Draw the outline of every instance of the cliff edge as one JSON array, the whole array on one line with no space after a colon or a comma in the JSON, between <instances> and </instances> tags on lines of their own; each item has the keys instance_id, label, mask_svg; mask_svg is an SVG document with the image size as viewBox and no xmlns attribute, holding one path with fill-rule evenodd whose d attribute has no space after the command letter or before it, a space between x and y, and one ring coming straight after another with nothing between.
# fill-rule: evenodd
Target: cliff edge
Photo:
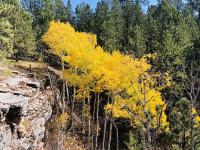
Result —
<instances>
[{"instance_id":1,"label":"cliff edge","mask_svg":"<svg viewBox=\"0 0 200 150\"><path fill-rule=\"evenodd\" d=\"M26 149L33 150L42 150L44 144L41 140L44 138L45 130L45 125L52 113L52 109L49 101L52 97L50 91L44 90L41 85L41 81L40 81L33 77L28 77L24 74L20 74L19 72L14 72L14 75L9 77L0 77L0 150L28 150Z\"/></svg>"}]
</instances>

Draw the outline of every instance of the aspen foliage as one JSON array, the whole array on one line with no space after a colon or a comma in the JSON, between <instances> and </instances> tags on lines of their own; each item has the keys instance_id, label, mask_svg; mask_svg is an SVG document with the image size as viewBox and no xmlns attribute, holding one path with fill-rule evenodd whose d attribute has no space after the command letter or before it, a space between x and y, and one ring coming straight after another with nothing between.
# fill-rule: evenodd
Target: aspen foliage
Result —
<instances>
[{"instance_id":1,"label":"aspen foliage","mask_svg":"<svg viewBox=\"0 0 200 150\"><path fill-rule=\"evenodd\" d=\"M192 114L194 118L194 126L198 128L200 127L200 116L198 114L196 109L194 108L192 108Z\"/></svg>"},{"instance_id":2,"label":"aspen foliage","mask_svg":"<svg viewBox=\"0 0 200 150\"><path fill-rule=\"evenodd\" d=\"M66 124L67 124L67 123L69 120L69 116L66 112L59 115L59 116L53 119L51 123L51 127L55 130L59 130L61 128Z\"/></svg>"},{"instance_id":3,"label":"aspen foliage","mask_svg":"<svg viewBox=\"0 0 200 150\"><path fill-rule=\"evenodd\" d=\"M128 119L133 126L139 126L148 123L150 128L157 128L167 130L168 126L167 117L165 113L166 105L162 98L160 91L164 88L170 86L170 78L168 73L161 75L152 71L152 67L148 62L149 59L154 59L155 54L150 54L140 58L136 58L132 56L122 54L116 50L111 53L106 52L99 46L97 44L95 35L87 33L75 31L73 27L69 23L51 22L47 33L43 36L43 40L50 48L53 53L59 56L61 60L69 65L69 67L63 71L63 78L67 81L70 86L74 86L77 88L76 95L76 100L83 100L91 96L91 93L104 93L110 94L113 101L113 103L108 102L105 106L105 111L112 112L113 118L123 118Z\"/></svg>"}]
</instances>

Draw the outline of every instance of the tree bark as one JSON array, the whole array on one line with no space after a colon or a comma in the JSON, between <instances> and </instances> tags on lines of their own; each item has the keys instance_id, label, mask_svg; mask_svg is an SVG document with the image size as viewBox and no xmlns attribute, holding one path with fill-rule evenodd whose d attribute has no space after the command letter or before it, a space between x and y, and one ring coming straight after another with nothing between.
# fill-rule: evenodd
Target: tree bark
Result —
<instances>
[{"instance_id":1,"label":"tree bark","mask_svg":"<svg viewBox=\"0 0 200 150\"><path fill-rule=\"evenodd\" d=\"M192 109L194 104L193 103L192 101L191 116L192 114L191 125L191 133L190 131L191 139L191 150L195 150L195 146L194 137L194 115L192 113Z\"/></svg>"},{"instance_id":2,"label":"tree bark","mask_svg":"<svg viewBox=\"0 0 200 150\"><path fill-rule=\"evenodd\" d=\"M82 132L86 131L84 130L85 120L85 100L83 100L82 105Z\"/></svg>"},{"instance_id":3,"label":"tree bark","mask_svg":"<svg viewBox=\"0 0 200 150\"><path fill-rule=\"evenodd\" d=\"M113 117L111 116L110 120L109 133L108 147L108 150L110 150L112 137L112 129Z\"/></svg>"},{"instance_id":4,"label":"tree bark","mask_svg":"<svg viewBox=\"0 0 200 150\"><path fill-rule=\"evenodd\" d=\"M183 132L182 143L181 148L182 146L182 150L185 150L186 141L184 140L186 140L185 137L185 129Z\"/></svg>"},{"instance_id":5,"label":"tree bark","mask_svg":"<svg viewBox=\"0 0 200 150\"><path fill-rule=\"evenodd\" d=\"M92 120L93 128L94 126L95 119L96 105L96 100L97 102L96 93L95 95L95 99L93 109ZM91 149L93 150L94 146L94 129L92 129L92 143L91 141L92 144Z\"/></svg>"},{"instance_id":6,"label":"tree bark","mask_svg":"<svg viewBox=\"0 0 200 150\"><path fill-rule=\"evenodd\" d=\"M62 91L63 89L62 94L62 106L63 104L62 109L62 113L66 112L65 111L65 80L64 79L62 80L63 84L63 88ZM62 69L63 73L65 68L64 67L64 62L62 60Z\"/></svg>"},{"instance_id":7,"label":"tree bark","mask_svg":"<svg viewBox=\"0 0 200 150\"><path fill-rule=\"evenodd\" d=\"M96 131L95 144L95 150L98 148L98 143L99 129L99 92L97 95L97 102L96 115Z\"/></svg>"},{"instance_id":8,"label":"tree bark","mask_svg":"<svg viewBox=\"0 0 200 150\"><path fill-rule=\"evenodd\" d=\"M103 137L102 144L102 150L105 150L105 141L106 135L107 123L108 115L106 111L105 112L104 125ZM107 103L109 103L110 97L110 96L109 94L107 101Z\"/></svg>"},{"instance_id":9,"label":"tree bark","mask_svg":"<svg viewBox=\"0 0 200 150\"><path fill-rule=\"evenodd\" d=\"M74 119L73 120L74 107L75 98L76 88L77 87L73 86L73 94L71 102L71 114L72 124L72 128L74 123L73 121ZM74 71L76 75L76 67L74 70Z\"/></svg>"},{"instance_id":10,"label":"tree bark","mask_svg":"<svg viewBox=\"0 0 200 150\"><path fill-rule=\"evenodd\" d=\"M117 150L119 150L119 139L118 132L118 128L115 123L113 119L113 124L116 130L116 142L117 140L116 144L117 142L116 149Z\"/></svg>"},{"instance_id":11,"label":"tree bark","mask_svg":"<svg viewBox=\"0 0 200 150\"><path fill-rule=\"evenodd\" d=\"M75 95L76 91L76 87L74 85L73 90L73 94L71 102L71 113L72 125L73 127L74 121L73 123L74 118L73 120L74 107Z\"/></svg>"},{"instance_id":12,"label":"tree bark","mask_svg":"<svg viewBox=\"0 0 200 150\"><path fill-rule=\"evenodd\" d=\"M114 99L112 96L111 98L112 107L111 112L110 121L109 134L108 146L108 150L110 150L112 137L112 132L113 118L113 111Z\"/></svg>"},{"instance_id":13,"label":"tree bark","mask_svg":"<svg viewBox=\"0 0 200 150\"><path fill-rule=\"evenodd\" d=\"M19 61L18 57L18 53L16 51L15 55L15 59L17 63Z\"/></svg>"},{"instance_id":14,"label":"tree bark","mask_svg":"<svg viewBox=\"0 0 200 150\"><path fill-rule=\"evenodd\" d=\"M90 99L88 96L88 138L89 146L89 150L91 149L91 120L90 107Z\"/></svg>"}]
</instances>

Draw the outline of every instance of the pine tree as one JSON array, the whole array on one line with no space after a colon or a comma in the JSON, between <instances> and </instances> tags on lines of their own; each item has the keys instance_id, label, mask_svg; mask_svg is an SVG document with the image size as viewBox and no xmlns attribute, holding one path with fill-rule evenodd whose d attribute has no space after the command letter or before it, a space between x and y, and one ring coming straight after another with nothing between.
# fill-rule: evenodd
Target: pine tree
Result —
<instances>
[{"instance_id":1,"label":"pine tree","mask_svg":"<svg viewBox=\"0 0 200 150\"><path fill-rule=\"evenodd\" d=\"M137 56L142 56L144 53L146 49L145 33L144 26L145 22L145 17L142 11L140 4L135 4L130 0L124 0L123 7L123 14L125 22L124 33L123 38L124 44L123 48L125 52L129 53L133 53Z\"/></svg>"},{"instance_id":2,"label":"pine tree","mask_svg":"<svg viewBox=\"0 0 200 150\"><path fill-rule=\"evenodd\" d=\"M16 30L15 28L14 43L14 49L16 56L16 60L18 56L18 55L23 56L31 56L35 54L36 53L35 49L36 49L35 39L35 35L33 30L32 27L32 19L30 15L26 12L22 10L22 11L19 12L19 17L16 22L15 24Z\"/></svg>"},{"instance_id":3,"label":"pine tree","mask_svg":"<svg viewBox=\"0 0 200 150\"><path fill-rule=\"evenodd\" d=\"M124 21L122 11L122 9L118 0L113 0L112 2L111 9L108 13L108 19L104 22L103 27L103 33L100 37L105 44L104 46L106 50L110 51L111 53L113 50L117 50L117 49L122 51L123 49L122 43L123 37L123 31Z\"/></svg>"},{"instance_id":4,"label":"pine tree","mask_svg":"<svg viewBox=\"0 0 200 150\"><path fill-rule=\"evenodd\" d=\"M134 15L133 2L132 4L131 0L126 0L124 1L123 2L123 15L125 22L123 37L123 47L125 48L123 48L125 52L130 51L132 47L131 46L129 39L132 39L128 37L130 37L130 29L131 31L133 27L135 22L134 21Z\"/></svg>"},{"instance_id":5,"label":"pine tree","mask_svg":"<svg viewBox=\"0 0 200 150\"><path fill-rule=\"evenodd\" d=\"M32 26L36 34L37 46L39 51L41 44L41 36L47 31L48 25L51 20L53 20L56 15L55 12L57 11L53 10L57 8L56 7L53 2L52 0L40 0L42 1L34 0L22 0L22 5L23 9L24 9L30 13L33 19Z\"/></svg>"},{"instance_id":6,"label":"pine tree","mask_svg":"<svg viewBox=\"0 0 200 150\"><path fill-rule=\"evenodd\" d=\"M136 146L137 140L136 142L136 137L134 131L130 130L128 133L128 139L126 142L124 139L124 143L126 146L127 150L130 150L137 149Z\"/></svg>"},{"instance_id":7,"label":"pine tree","mask_svg":"<svg viewBox=\"0 0 200 150\"><path fill-rule=\"evenodd\" d=\"M13 44L13 50L12 50L16 55L17 53L16 57L19 54L26 56L30 54L33 54L35 49L35 38L34 33L32 29L32 21L31 17L27 12L22 9L21 8L19 1L11 1L13 2L8 2L12 7L12 11L9 11L9 13L4 13L4 17L9 21L5 24L9 25L8 24L8 22L12 25L13 32L13 36L12 40Z\"/></svg>"},{"instance_id":8,"label":"pine tree","mask_svg":"<svg viewBox=\"0 0 200 150\"><path fill-rule=\"evenodd\" d=\"M82 3L78 5L77 4L75 12L76 16L76 20L75 22L77 30L87 32L93 32L94 28L94 14L91 8L90 9L90 5L86 3Z\"/></svg>"},{"instance_id":9,"label":"pine tree","mask_svg":"<svg viewBox=\"0 0 200 150\"><path fill-rule=\"evenodd\" d=\"M169 0L170 5L175 7L178 11L181 11L184 7L184 2L181 0Z\"/></svg>"},{"instance_id":10,"label":"pine tree","mask_svg":"<svg viewBox=\"0 0 200 150\"><path fill-rule=\"evenodd\" d=\"M159 44L157 40L158 38L159 40L159 34L157 20L154 18L156 18L156 14L155 12L157 8L157 6L151 6L148 8L146 22L145 24L146 28L147 43L146 44L147 48L147 52L150 53L154 53L157 49L158 51Z\"/></svg>"},{"instance_id":11,"label":"pine tree","mask_svg":"<svg viewBox=\"0 0 200 150\"><path fill-rule=\"evenodd\" d=\"M73 16L72 7L71 0L68 0L66 8L66 21L70 22L71 24L73 21Z\"/></svg>"},{"instance_id":12,"label":"pine tree","mask_svg":"<svg viewBox=\"0 0 200 150\"><path fill-rule=\"evenodd\" d=\"M10 56L13 52L13 31L12 26L7 19L3 18L1 18L0 21L0 31L1 29L0 36L0 58L5 58Z\"/></svg>"},{"instance_id":13,"label":"pine tree","mask_svg":"<svg viewBox=\"0 0 200 150\"><path fill-rule=\"evenodd\" d=\"M67 15L66 8L63 2L63 0L54 0L54 4L53 2L52 5L54 10L53 15L54 13L54 20L56 20L65 21L67 18L66 19Z\"/></svg>"},{"instance_id":14,"label":"pine tree","mask_svg":"<svg viewBox=\"0 0 200 150\"><path fill-rule=\"evenodd\" d=\"M191 9L194 16L196 16L197 15L199 23L200 23L200 0L187 0L187 4L190 9Z\"/></svg>"},{"instance_id":15,"label":"pine tree","mask_svg":"<svg viewBox=\"0 0 200 150\"><path fill-rule=\"evenodd\" d=\"M164 0L156 6L152 6L148 11L147 22L146 20L147 36L147 44L148 52L157 53L157 59L154 63L155 69L161 71L159 72L168 71L171 75L172 79L174 83L172 87L168 89L166 93L167 101L170 102L172 98L174 100L179 100L184 94L184 88L181 81L182 75L182 66L185 62L186 56L185 52L192 46L191 37L188 24L184 18L182 13L180 12L174 7L169 4L169 2Z\"/></svg>"},{"instance_id":16,"label":"pine tree","mask_svg":"<svg viewBox=\"0 0 200 150\"><path fill-rule=\"evenodd\" d=\"M193 149L190 147L194 147L194 149L196 149L200 148L198 144L195 143L198 143L200 141L199 138L199 132L200 126L199 128L200 122L200 117L199 117L195 108L192 108L191 103L188 99L184 97L179 100L172 109L169 115L170 126L171 130L172 133L175 138L174 140L175 140L180 149ZM188 139L192 140L191 139L191 128L195 134L194 135L194 144L193 146L191 145L191 141L187 140Z\"/></svg>"},{"instance_id":17,"label":"pine tree","mask_svg":"<svg viewBox=\"0 0 200 150\"><path fill-rule=\"evenodd\" d=\"M13 42L14 32L12 24L9 22L8 18L6 18L11 12L13 7L11 5L1 2L0 3L0 18L1 16L0 21L0 59L3 58L10 57L13 53Z\"/></svg>"},{"instance_id":18,"label":"pine tree","mask_svg":"<svg viewBox=\"0 0 200 150\"><path fill-rule=\"evenodd\" d=\"M101 0L101 1L97 3L97 5L95 13L95 33L97 36L97 41L99 45L104 46L105 44L101 38L102 37L103 29L103 25L106 20L107 20L108 14L108 5L105 0Z\"/></svg>"},{"instance_id":19,"label":"pine tree","mask_svg":"<svg viewBox=\"0 0 200 150\"><path fill-rule=\"evenodd\" d=\"M185 9L187 10L184 10L183 14L187 24L189 27L190 37L191 35L192 46L186 50L185 54L186 56L186 61L189 65L190 64L194 62L197 64L200 64L200 59L199 61L200 53L200 46L199 48L200 42L199 43L200 35L200 30L197 19L190 13L190 9Z\"/></svg>"},{"instance_id":20,"label":"pine tree","mask_svg":"<svg viewBox=\"0 0 200 150\"><path fill-rule=\"evenodd\" d=\"M182 64L184 51L191 45L191 39L189 31L189 28L186 22L180 12L179 12L166 1L162 1L158 6L157 8L153 8L149 14L147 22L148 38L148 48L152 51L157 52L159 56L160 68L167 70L174 71L175 67Z\"/></svg>"}]
</instances>

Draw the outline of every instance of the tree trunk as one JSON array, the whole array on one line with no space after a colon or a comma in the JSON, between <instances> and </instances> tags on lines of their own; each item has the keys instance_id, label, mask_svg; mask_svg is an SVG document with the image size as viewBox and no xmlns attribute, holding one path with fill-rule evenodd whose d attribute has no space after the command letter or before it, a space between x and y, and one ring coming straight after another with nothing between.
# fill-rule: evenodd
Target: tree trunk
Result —
<instances>
[{"instance_id":1,"label":"tree trunk","mask_svg":"<svg viewBox=\"0 0 200 150\"><path fill-rule=\"evenodd\" d=\"M185 129L183 132L182 141L182 145L181 143L182 150L185 150L186 141L184 140L186 140L185 137Z\"/></svg>"},{"instance_id":2,"label":"tree trunk","mask_svg":"<svg viewBox=\"0 0 200 150\"><path fill-rule=\"evenodd\" d=\"M191 137L191 150L195 150L195 146L194 137L194 115L192 114L193 102L192 102L191 115L192 113L191 127L190 135Z\"/></svg>"},{"instance_id":3,"label":"tree trunk","mask_svg":"<svg viewBox=\"0 0 200 150\"><path fill-rule=\"evenodd\" d=\"M90 98L89 97L87 98L88 102L87 100L88 110L88 136L89 148L88 149L90 150L91 148L91 121L90 108Z\"/></svg>"},{"instance_id":4,"label":"tree trunk","mask_svg":"<svg viewBox=\"0 0 200 150\"><path fill-rule=\"evenodd\" d=\"M104 125L103 137L102 144L102 150L105 150L105 140L106 136L107 122L107 112L105 112Z\"/></svg>"},{"instance_id":5,"label":"tree trunk","mask_svg":"<svg viewBox=\"0 0 200 150\"><path fill-rule=\"evenodd\" d=\"M118 132L118 128L115 123L113 119L113 124L116 130L116 142L117 146L116 144L116 150L119 150L119 139Z\"/></svg>"},{"instance_id":6,"label":"tree trunk","mask_svg":"<svg viewBox=\"0 0 200 150\"><path fill-rule=\"evenodd\" d=\"M105 150L105 141L106 135L107 123L107 119L108 115L106 111L105 112L104 125L103 137L102 144L102 150ZM109 102L110 96L109 94L107 101L108 104Z\"/></svg>"},{"instance_id":7,"label":"tree trunk","mask_svg":"<svg viewBox=\"0 0 200 150\"><path fill-rule=\"evenodd\" d=\"M69 106L70 102L69 93L68 83L66 79L65 84L66 88L65 86L66 92L67 103Z\"/></svg>"},{"instance_id":8,"label":"tree trunk","mask_svg":"<svg viewBox=\"0 0 200 150\"><path fill-rule=\"evenodd\" d=\"M98 143L99 129L99 92L97 95L97 102L96 115L96 132L95 145L95 150L98 148Z\"/></svg>"},{"instance_id":9,"label":"tree trunk","mask_svg":"<svg viewBox=\"0 0 200 150\"><path fill-rule=\"evenodd\" d=\"M95 119L96 105L96 100L97 102L96 93L95 95L95 99L93 109L92 120L93 128L94 126ZM92 129L92 143L91 141L92 144L91 149L93 150L94 146L94 129Z\"/></svg>"},{"instance_id":10,"label":"tree trunk","mask_svg":"<svg viewBox=\"0 0 200 150\"><path fill-rule=\"evenodd\" d=\"M15 55L15 59L17 63L19 61L18 58L18 53L16 51Z\"/></svg>"},{"instance_id":11,"label":"tree trunk","mask_svg":"<svg viewBox=\"0 0 200 150\"><path fill-rule=\"evenodd\" d=\"M74 122L73 121L74 119L73 118L74 106L75 96L76 90L75 85L73 89L73 94L71 102L71 113L72 125L73 127Z\"/></svg>"},{"instance_id":12,"label":"tree trunk","mask_svg":"<svg viewBox=\"0 0 200 150\"><path fill-rule=\"evenodd\" d=\"M75 98L76 88L77 87L73 86L73 94L71 102L71 114L72 124L72 128L74 123L73 121L73 117L74 107ZM75 74L78 73L76 71L76 67L74 70Z\"/></svg>"},{"instance_id":13,"label":"tree trunk","mask_svg":"<svg viewBox=\"0 0 200 150\"><path fill-rule=\"evenodd\" d=\"M65 80L64 79L62 81L63 82L63 91L62 91L62 105L64 105L62 106L62 113L64 113L65 112ZM64 68L64 62L62 61L62 70L64 72L64 69L66 69ZM63 77L62 78L63 78Z\"/></svg>"},{"instance_id":14,"label":"tree trunk","mask_svg":"<svg viewBox=\"0 0 200 150\"><path fill-rule=\"evenodd\" d=\"M84 133L85 132L84 128L85 122L85 98L82 103L82 133Z\"/></svg>"},{"instance_id":15,"label":"tree trunk","mask_svg":"<svg viewBox=\"0 0 200 150\"><path fill-rule=\"evenodd\" d=\"M110 121L109 134L108 146L108 150L110 150L111 143L112 137L112 129L113 117L111 115Z\"/></svg>"},{"instance_id":16,"label":"tree trunk","mask_svg":"<svg viewBox=\"0 0 200 150\"><path fill-rule=\"evenodd\" d=\"M113 110L114 100L112 96L111 100L112 106L111 112L110 121L109 134L108 146L108 150L110 150L111 143L112 137L112 132L113 118Z\"/></svg>"},{"instance_id":17,"label":"tree trunk","mask_svg":"<svg viewBox=\"0 0 200 150\"><path fill-rule=\"evenodd\" d=\"M48 55L49 59L49 63L51 67L52 65L52 59L51 55Z\"/></svg>"}]
</instances>

